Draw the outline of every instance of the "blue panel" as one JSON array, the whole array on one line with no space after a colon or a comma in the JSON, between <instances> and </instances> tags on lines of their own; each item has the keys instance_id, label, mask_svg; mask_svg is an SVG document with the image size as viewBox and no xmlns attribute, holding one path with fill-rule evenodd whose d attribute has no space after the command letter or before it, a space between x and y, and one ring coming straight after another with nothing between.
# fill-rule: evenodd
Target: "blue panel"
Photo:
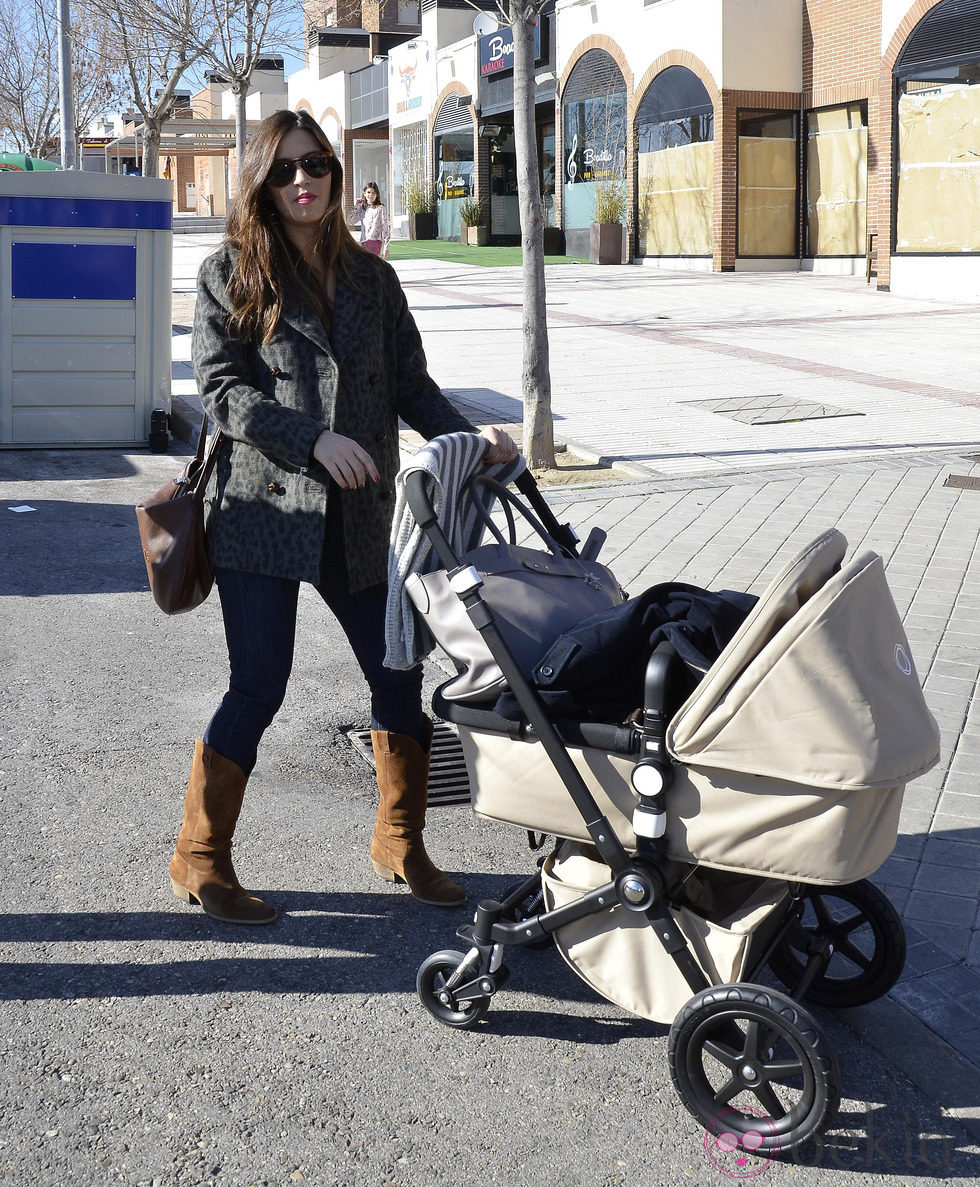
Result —
<instances>
[{"instance_id":1,"label":"blue panel","mask_svg":"<svg viewBox=\"0 0 980 1187\"><path fill-rule=\"evenodd\" d=\"M53 197L2 196L0 200L0 225L116 228L152 230L169 230L172 225L172 204L167 201L130 201L110 199L89 199Z\"/></svg>"},{"instance_id":2,"label":"blue panel","mask_svg":"<svg viewBox=\"0 0 980 1187\"><path fill-rule=\"evenodd\" d=\"M127 245L52 243L14 243L11 247L12 298L18 299L65 300L136 300L136 247Z\"/></svg>"}]
</instances>

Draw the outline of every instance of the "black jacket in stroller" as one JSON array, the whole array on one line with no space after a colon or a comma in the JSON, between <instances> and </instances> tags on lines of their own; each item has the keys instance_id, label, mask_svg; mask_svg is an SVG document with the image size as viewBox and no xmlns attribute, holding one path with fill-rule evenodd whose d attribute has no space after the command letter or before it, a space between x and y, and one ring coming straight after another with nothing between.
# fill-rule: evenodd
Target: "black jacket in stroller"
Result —
<instances>
[{"instance_id":1,"label":"black jacket in stroller","mask_svg":"<svg viewBox=\"0 0 980 1187\"><path fill-rule=\"evenodd\" d=\"M670 643L691 675L688 692L719 656L758 599L751 595L726 590L713 592L683 583L663 583L589 618L559 636L530 673L530 681L552 716L597 721L622 721L642 706L647 659L662 642ZM502 716L518 721L523 714L514 693L508 689L498 699L494 710Z\"/></svg>"}]
</instances>

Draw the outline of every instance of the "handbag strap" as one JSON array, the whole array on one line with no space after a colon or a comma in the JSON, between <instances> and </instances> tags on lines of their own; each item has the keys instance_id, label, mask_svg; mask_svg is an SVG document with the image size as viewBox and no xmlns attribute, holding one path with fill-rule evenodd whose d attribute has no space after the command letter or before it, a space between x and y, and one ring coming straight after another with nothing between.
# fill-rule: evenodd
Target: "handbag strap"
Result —
<instances>
[{"instance_id":1,"label":"handbag strap","mask_svg":"<svg viewBox=\"0 0 980 1187\"><path fill-rule=\"evenodd\" d=\"M204 457L209 421L207 414L203 414L197 442L195 457L196 462L200 463Z\"/></svg>"},{"instance_id":2,"label":"handbag strap","mask_svg":"<svg viewBox=\"0 0 980 1187\"><path fill-rule=\"evenodd\" d=\"M568 557L558 543L548 532L528 507L499 481L484 474L476 474L470 480L469 484L474 505L480 518L500 545L506 544L503 534L491 518L489 506L493 504L491 500L485 501L479 497L476 488L484 487L490 491L501 504L508 522L511 546L516 543L515 525L511 508L515 510L527 521L555 557Z\"/></svg>"},{"instance_id":3,"label":"handbag strap","mask_svg":"<svg viewBox=\"0 0 980 1187\"><path fill-rule=\"evenodd\" d=\"M206 454L204 448L209 423L207 415L204 414L198 440L196 453L187 469L185 476L178 481L188 484L188 494L197 495L205 490L217 462L219 449L224 439L224 435L221 430L215 430L208 444Z\"/></svg>"}]
</instances>

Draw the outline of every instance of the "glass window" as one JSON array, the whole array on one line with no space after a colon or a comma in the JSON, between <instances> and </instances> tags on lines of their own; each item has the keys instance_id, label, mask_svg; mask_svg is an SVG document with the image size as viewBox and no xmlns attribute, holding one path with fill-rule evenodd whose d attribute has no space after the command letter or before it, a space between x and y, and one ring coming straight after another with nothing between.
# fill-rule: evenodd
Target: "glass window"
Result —
<instances>
[{"instance_id":1,"label":"glass window","mask_svg":"<svg viewBox=\"0 0 980 1187\"><path fill-rule=\"evenodd\" d=\"M738 255L745 257L791 257L797 254L798 171L797 114L793 112L741 112L738 119Z\"/></svg>"},{"instance_id":2,"label":"glass window","mask_svg":"<svg viewBox=\"0 0 980 1187\"><path fill-rule=\"evenodd\" d=\"M404 194L405 178L426 177L426 128L423 122L392 129L392 190L389 216L393 218L404 218L407 213Z\"/></svg>"},{"instance_id":3,"label":"glass window","mask_svg":"<svg viewBox=\"0 0 980 1187\"><path fill-rule=\"evenodd\" d=\"M538 125L538 155L540 174L539 180L546 227L555 225L556 131L554 121Z\"/></svg>"},{"instance_id":4,"label":"glass window","mask_svg":"<svg viewBox=\"0 0 980 1187\"><path fill-rule=\"evenodd\" d=\"M565 87L563 110L564 194L564 220L566 228L586 228L594 221L597 186L603 182L623 180L626 173L626 88L622 74L610 55L600 50L591 50L577 63Z\"/></svg>"},{"instance_id":5,"label":"glass window","mask_svg":"<svg viewBox=\"0 0 980 1187\"><path fill-rule=\"evenodd\" d=\"M980 252L980 166L977 129L980 125L980 51L971 60L924 68L908 73L898 81L895 120L897 147L897 186L895 216L895 250L900 253L943 253Z\"/></svg>"},{"instance_id":6,"label":"glass window","mask_svg":"<svg viewBox=\"0 0 980 1187\"><path fill-rule=\"evenodd\" d=\"M669 67L654 79L639 105L636 120L637 147L638 248L640 256L708 256L712 255L713 161L714 112L708 91L694 73L682 66Z\"/></svg>"},{"instance_id":7,"label":"glass window","mask_svg":"<svg viewBox=\"0 0 980 1187\"><path fill-rule=\"evenodd\" d=\"M809 112L806 117L806 255L810 257L864 255L866 250L867 168L868 138L866 104L856 103Z\"/></svg>"},{"instance_id":8,"label":"glass window","mask_svg":"<svg viewBox=\"0 0 980 1187\"><path fill-rule=\"evenodd\" d=\"M464 200L473 196L473 133L469 129L444 133L436 138L436 156L437 168L436 195L438 202L438 237L443 238L456 238L460 232L459 207Z\"/></svg>"}]
</instances>

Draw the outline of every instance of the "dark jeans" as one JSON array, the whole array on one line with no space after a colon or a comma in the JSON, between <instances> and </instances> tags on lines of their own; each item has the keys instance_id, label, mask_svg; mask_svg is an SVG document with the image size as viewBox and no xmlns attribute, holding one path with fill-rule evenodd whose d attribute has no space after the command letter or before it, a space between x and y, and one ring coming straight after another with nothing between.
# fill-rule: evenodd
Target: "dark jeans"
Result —
<instances>
[{"instance_id":1,"label":"dark jeans","mask_svg":"<svg viewBox=\"0 0 980 1187\"><path fill-rule=\"evenodd\" d=\"M221 604L230 664L230 686L203 735L204 742L249 773L254 765L259 741L283 703L293 660L299 581L219 568L214 572ZM371 691L371 728L407 734L422 744L421 665L405 672L384 668L386 586L381 584L351 595L341 583L327 580L315 587L345 632Z\"/></svg>"}]
</instances>

